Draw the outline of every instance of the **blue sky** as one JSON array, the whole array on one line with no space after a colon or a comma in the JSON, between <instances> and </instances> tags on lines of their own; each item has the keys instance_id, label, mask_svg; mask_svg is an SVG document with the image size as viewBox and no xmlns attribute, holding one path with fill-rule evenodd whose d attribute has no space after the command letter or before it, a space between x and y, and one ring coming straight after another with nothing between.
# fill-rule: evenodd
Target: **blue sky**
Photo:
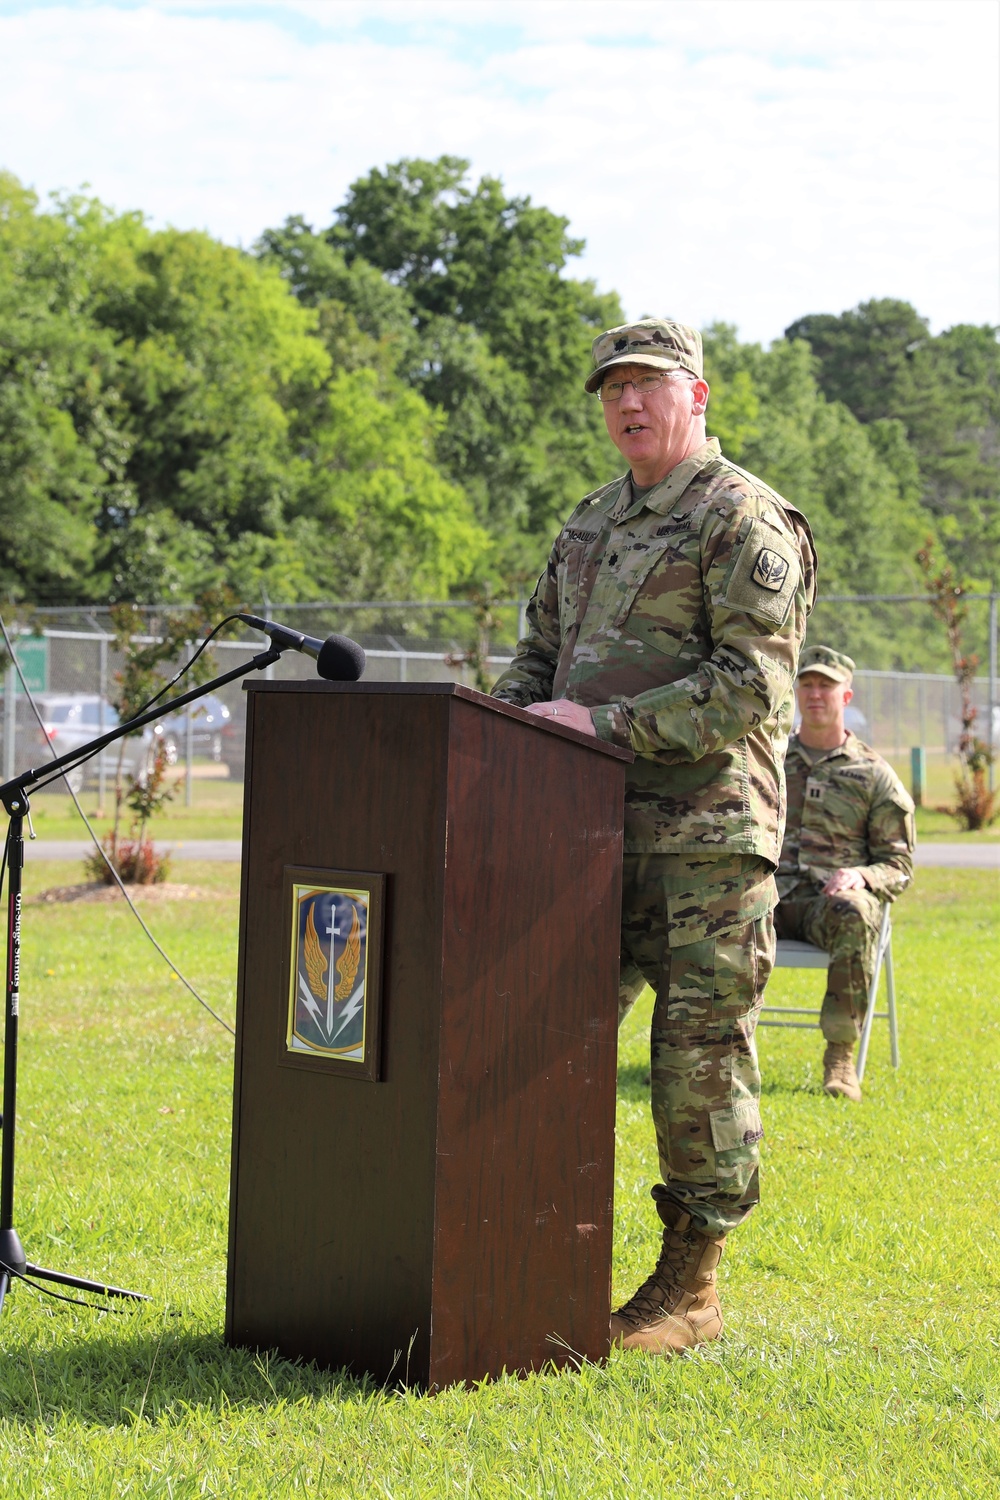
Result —
<instances>
[{"instance_id":1,"label":"blue sky","mask_svg":"<svg viewBox=\"0 0 1000 1500\"><path fill-rule=\"evenodd\" d=\"M658 310L701 323L721 319L764 341L804 312L840 310L870 296L905 296L939 328L958 321L1000 322L997 60L1000 10L992 0L649 0L633 7L583 0L274 0L270 3L0 0L0 163L42 193L87 184L117 208L142 208L155 222L202 228L242 244L293 212L325 224L351 181L371 167L408 155L455 154L568 217L588 248L574 270L620 292L629 315Z\"/></svg>"}]
</instances>

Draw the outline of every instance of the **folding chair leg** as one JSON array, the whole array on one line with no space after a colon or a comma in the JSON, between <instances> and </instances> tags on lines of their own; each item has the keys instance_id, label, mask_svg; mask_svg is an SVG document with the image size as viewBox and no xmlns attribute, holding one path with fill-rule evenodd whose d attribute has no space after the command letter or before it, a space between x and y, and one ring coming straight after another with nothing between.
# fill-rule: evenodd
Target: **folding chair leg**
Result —
<instances>
[{"instance_id":1,"label":"folding chair leg","mask_svg":"<svg viewBox=\"0 0 1000 1500\"><path fill-rule=\"evenodd\" d=\"M869 989L867 1010L861 1037L856 1068L859 1083L863 1080L870 1040L872 1026L875 1018L879 983L884 956L888 958L887 971L887 983L891 983L891 948L890 909L888 903L883 907L882 918L878 935L876 957L871 984ZM894 1028L894 1006L891 1000L889 1007L890 1029Z\"/></svg>"},{"instance_id":2,"label":"folding chair leg","mask_svg":"<svg viewBox=\"0 0 1000 1500\"><path fill-rule=\"evenodd\" d=\"M877 986L881 965L881 960L877 958L874 976L874 981L869 991L868 1006L862 1031L856 1067L856 1071L859 1083L863 1080L870 1040L871 1030L875 1015Z\"/></svg>"},{"instance_id":3,"label":"folding chair leg","mask_svg":"<svg viewBox=\"0 0 1000 1500\"><path fill-rule=\"evenodd\" d=\"M886 950L886 973L888 1002L887 1006L889 1023L892 1067L898 1068L900 1064L895 993L893 961L890 935Z\"/></svg>"}]
</instances>

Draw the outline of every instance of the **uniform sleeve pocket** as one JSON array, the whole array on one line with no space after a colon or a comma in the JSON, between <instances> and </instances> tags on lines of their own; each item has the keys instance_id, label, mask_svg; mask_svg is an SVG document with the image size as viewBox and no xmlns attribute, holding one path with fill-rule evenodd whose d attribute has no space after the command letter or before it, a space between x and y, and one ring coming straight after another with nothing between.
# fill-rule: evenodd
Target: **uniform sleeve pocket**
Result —
<instances>
[{"instance_id":1,"label":"uniform sleeve pocket","mask_svg":"<svg viewBox=\"0 0 1000 1500\"><path fill-rule=\"evenodd\" d=\"M799 581L801 560L791 538L757 518L751 518L748 534L740 547L727 582L723 603L726 608L745 613L766 623L779 627L784 623Z\"/></svg>"}]
</instances>

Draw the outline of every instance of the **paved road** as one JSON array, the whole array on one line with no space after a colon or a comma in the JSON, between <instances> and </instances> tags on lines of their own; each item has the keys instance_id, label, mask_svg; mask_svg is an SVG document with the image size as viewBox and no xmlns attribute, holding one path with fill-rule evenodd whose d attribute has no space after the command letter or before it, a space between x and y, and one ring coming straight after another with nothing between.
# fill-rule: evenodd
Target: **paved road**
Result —
<instances>
[{"instance_id":1,"label":"paved road","mask_svg":"<svg viewBox=\"0 0 1000 1500\"><path fill-rule=\"evenodd\" d=\"M992 868L1000 871L1000 840L977 843L951 843L927 841L919 845L916 852L917 866L938 866L962 868ZM193 840L182 842L157 842L157 849L171 852L176 859L238 862L241 854L241 840L221 840ZM38 859L67 860L82 858L92 848L88 841L37 840L33 843L26 840L26 857L29 862Z\"/></svg>"},{"instance_id":2,"label":"paved road","mask_svg":"<svg viewBox=\"0 0 1000 1500\"><path fill-rule=\"evenodd\" d=\"M156 841L157 851L170 852L177 860L239 861L241 856L241 840L195 840L180 842ZM32 842L26 839L25 844L27 863L36 860L72 860L84 857L93 847L89 840L82 841L38 840Z\"/></svg>"},{"instance_id":3,"label":"paved road","mask_svg":"<svg viewBox=\"0 0 1000 1500\"><path fill-rule=\"evenodd\" d=\"M918 866L929 866L975 868L992 868L1000 871L1000 841L973 843L949 843L928 841L918 845L915 854L915 861Z\"/></svg>"}]
</instances>

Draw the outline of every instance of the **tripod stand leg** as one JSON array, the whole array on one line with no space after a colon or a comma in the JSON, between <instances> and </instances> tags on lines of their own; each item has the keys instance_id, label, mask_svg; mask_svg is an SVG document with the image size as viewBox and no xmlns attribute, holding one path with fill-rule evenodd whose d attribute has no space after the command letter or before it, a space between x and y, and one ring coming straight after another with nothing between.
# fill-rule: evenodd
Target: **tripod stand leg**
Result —
<instances>
[{"instance_id":1,"label":"tripod stand leg","mask_svg":"<svg viewBox=\"0 0 1000 1500\"><path fill-rule=\"evenodd\" d=\"M19 978L22 874L23 870L23 822L29 804L23 793L17 793L4 801L11 818L7 839L8 901L8 926L6 1000L4 1021L3 1128L0 1132L0 1312L13 1278L21 1276L52 1282L93 1294L139 1301L148 1299L138 1293L47 1269L28 1263L13 1223L14 1172L19 1002Z\"/></svg>"},{"instance_id":2,"label":"tripod stand leg","mask_svg":"<svg viewBox=\"0 0 1000 1500\"><path fill-rule=\"evenodd\" d=\"M152 1300L146 1295L45 1268L27 1262L23 1273L26 1277L44 1280L76 1289L110 1297L117 1297L139 1301Z\"/></svg>"}]
</instances>

